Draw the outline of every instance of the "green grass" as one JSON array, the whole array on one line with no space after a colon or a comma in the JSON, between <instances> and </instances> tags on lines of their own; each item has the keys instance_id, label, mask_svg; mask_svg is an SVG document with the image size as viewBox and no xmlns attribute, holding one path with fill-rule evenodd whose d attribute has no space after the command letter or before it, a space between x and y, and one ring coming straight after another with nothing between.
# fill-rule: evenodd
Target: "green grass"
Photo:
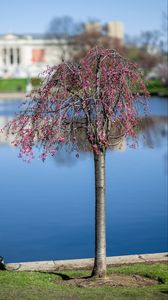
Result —
<instances>
[{"instance_id":1,"label":"green grass","mask_svg":"<svg viewBox=\"0 0 168 300\"><path fill-rule=\"evenodd\" d=\"M0 271L0 300L55 300L59 299L76 300L88 299L103 300L151 300L164 300L168 299L168 277L167 266L164 264L154 264L150 265L144 264L137 264L135 265L109 268L107 273L137 274L160 280L161 284L153 286L141 288L111 288L107 287L91 288L81 288L65 285L61 285L62 275L64 275L75 278L81 276L81 277L90 275L90 271L60 271L61 276L53 272L49 273L35 272Z\"/></svg>"},{"instance_id":2,"label":"green grass","mask_svg":"<svg viewBox=\"0 0 168 300\"><path fill-rule=\"evenodd\" d=\"M20 79L21 78L17 78L13 79L0 79L0 92L25 92L26 90L26 86L28 82L26 78ZM31 82L34 87L39 85L40 81L41 80L37 78L33 78L32 77Z\"/></svg>"},{"instance_id":3,"label":"green grass","mask_svg":"<svg viewBox=\"0 0 168 300\"><path fill-rule=\"evenodd\" d=\"M168 87L165 85L161 84L160 80L150 80L146 82L146 84L147 88L151 95L155 95L159 94L161 96L168 96Z\"/></svg>"},{"instance_id":4,"label":"green grass","mask_svg":"<svg viewBox=\"0 0 168 300\"><path fill-rule=\"evenodd\" d=\"M1 79L0 82L0 92L16 92L20 91L21 92L25 92L26 88L27 80L25 79Z\"/></svg>"}]
</instances>

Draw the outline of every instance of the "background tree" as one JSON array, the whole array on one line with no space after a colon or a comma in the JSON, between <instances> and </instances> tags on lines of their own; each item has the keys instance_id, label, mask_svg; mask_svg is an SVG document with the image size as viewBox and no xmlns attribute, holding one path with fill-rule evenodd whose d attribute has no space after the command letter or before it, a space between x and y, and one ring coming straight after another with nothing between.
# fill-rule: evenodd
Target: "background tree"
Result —
<instances>
[{"instance_id":1,"label":"background tree","mask_svg":"<svg viewBox=\"0 0 168 300\"><path fill-rule=\"evenodd\" d=\"M73 45L74 45L71 57L72 57L72 60L77 61L81 59L86 55L89 50L96 46L99 47L103 47L109 49L115 49L120 53L118 54L125 55L126 53L126 47L121 43L120 39L114 38L111 37L106 34L106 32L100 31L92 31L88 32L84 30L84 31L79 34L75 35L73 38Z\"/></svg>"},{"instance_id":2,"label":"background tree","mask_svg":"<svg viewBox=\"0 0 168 300\"><path fill-rule=\"evenodd\" d=\"M67 37L73 36L79 34L82 30L83 32L83 23L81 22L75 22L72 17L68 16L63 16L59 17L54 17L51 21L48 28L47 33L49 36L60 37L64 38Z\"/></svg>"},{"instance_id":3,"label":"background tree","mask_svg":"<svg viewBox=\"0 0 168 300\"><path fill-rule=\"evenodd\" d=\"M135 127L137 123L137 114L136 103L145 104L142 97L138 95L139 90L141 94L147 96L148 94L140 74L136 71L136 66L129 62L121 56L114 50L109 50L102 48L92 48L80 62L80 64L72 63L64 63L47 69L44 73L45 77L43 83L40 88L32 92L30 96L32 99L28 105L27 109L22 112L12 121L7 126L9 132L14 134L14 145L20 147L20 157L29 161L34 156L33 151L33 146L37 144L42 146L43 150L41 157L44 162L48 154L55 155L58 149L64 145L69 147L70 151L78 150L79 130L82 128L91 147L94 156L95 172L95 261L92 276L101 277L106 277L106 238L105 205L105 156L107 148L112 142L118 140L123 136L130 138L135 138L136 134Z\"/></svg>"},{"instance_id":4,"label":"background tree","mask_svg":"<svg viewBox=\"0 0 168 300\"><path fill-rule=\"evenodd\" d=\"M71 61L75 61L77 62L85 56L88 50L96 46L98 47L111 48L115 48L119 53L123 55L126 53L125 48L120 39L114 38L108 36L107 25L101 26L99 20L93 18L89 18L85 23L81 22L75 22L72 17L68 16L63 16L61 17L56 17L52 19L49 25L46 35L51 38L58 38L65 39L65 40L69 48L66 48L66 52L68 52L68 55L63 55L64 58L70 57ZM88 29L87 24L89 27ZM61 48L61 43L60 46Z\"/></svg>"},{"instance_id":5,"label":"background tree","mask_svg":"<svg viewBox=\"0 0 168 300\"><path fill-rule=\"evenodd\" d=\"M71 61L76 47L76 46L74 37L84 31L84 26L82 22L75 22L73 18L69 16L62 16L60 17L55 17L51 20L46 33L46 37L51 38L55 38L60 39L59 46L59 47L61 54L60 60Z\"/></svg>"},{"instance_id":6,"label":"background tree","mask_svg":"<svg viewBox=\"0 0 168 300\"><path fill-rule=\"evenodd\" d=\"M145 31L141 33L137 36L131 37L127 35L126 36L126 45L127 45L125 54L128 58L137 63L144 71L146 75L153 67L154 67L160 62L162 61L162 53L160 45L160 37L161 35L159 30L154 30L152 31Z\"/></svg>"}]
</instances>

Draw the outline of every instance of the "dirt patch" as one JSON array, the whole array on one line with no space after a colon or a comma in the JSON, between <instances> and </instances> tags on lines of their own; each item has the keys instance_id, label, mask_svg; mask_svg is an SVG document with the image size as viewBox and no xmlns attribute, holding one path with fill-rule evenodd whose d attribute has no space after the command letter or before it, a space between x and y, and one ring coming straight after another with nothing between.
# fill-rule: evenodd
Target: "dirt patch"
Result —
<instances>
[{"instance_id":1,"label":"dirt patch","mask_svg":"<svg viewBox=\"0 0 168 300\"><path fill-rule=\"evenodd\" d=\"M156 285L158 284L158 281L153 279L148 278L137 275L129 275L117 274L113 274L104 279L95 279L91 277L85 278L64 278L61 282L62 285L68 285L78 287L88 288L109 287L133 287L137 288L138 287L142 287Z\"/></svg>"}]
</instances>

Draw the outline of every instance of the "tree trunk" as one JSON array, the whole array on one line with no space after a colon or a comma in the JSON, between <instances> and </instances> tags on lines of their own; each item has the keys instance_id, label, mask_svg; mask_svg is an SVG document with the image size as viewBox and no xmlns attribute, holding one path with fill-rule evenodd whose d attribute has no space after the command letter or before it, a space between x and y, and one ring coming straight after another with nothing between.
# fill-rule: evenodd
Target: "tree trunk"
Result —
<instances>
[{"instance_id":1,"label":"tree trunk","mask_svg":"<svg viewBox=\"0 0 168 300\"><path fill-rule=\"evenodd\" d=\"M92 272L92 276L101 277L105 277L106 275L106 223L105 218L106 220L105 195L105 151L101 152L100 151L98 155L94 153L95 173L95 193L96 191L95 198L95 258L94 267Z\"/></svg>"}]
</instances>

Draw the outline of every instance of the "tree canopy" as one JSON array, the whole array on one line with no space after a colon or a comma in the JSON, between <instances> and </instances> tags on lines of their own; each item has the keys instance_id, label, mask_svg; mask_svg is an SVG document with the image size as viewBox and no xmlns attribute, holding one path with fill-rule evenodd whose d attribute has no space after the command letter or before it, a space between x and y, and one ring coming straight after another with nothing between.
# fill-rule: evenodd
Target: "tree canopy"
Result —
<instances>
[{"instance_id":1,"label":"tree canopy","mask_svg":"<svg viewBox=\"0 0 168 300\"><path fill-rule=\"evenodd\" d=\"M145 107L148 94L141 75L136 66L118 54L115 50L110 50L96 47L88 51L87 55L81 60L79 64L63 62L57 66L49 67L43 73L43 78L41 86L37 89L31 92L29 96L31 100L27 103L27 108L20 112L16 118L7 125L8 132L14 133L14 145L20 147L20 152L19 156L29 161L34 156L33 151L33 146L37 144L43 148L43 152L40 157L45 160L48 154L55 155L56 151L64 144L69 146L71 150L78 149L77 137L81 128L84 130L88 141L91 146L93 152L98 153L110 146L111 140L111 128L116 128L118 132L122 135L135 138L136 134L135 128L138 114L137 102Z\"/></svg>"}]
</instances>

